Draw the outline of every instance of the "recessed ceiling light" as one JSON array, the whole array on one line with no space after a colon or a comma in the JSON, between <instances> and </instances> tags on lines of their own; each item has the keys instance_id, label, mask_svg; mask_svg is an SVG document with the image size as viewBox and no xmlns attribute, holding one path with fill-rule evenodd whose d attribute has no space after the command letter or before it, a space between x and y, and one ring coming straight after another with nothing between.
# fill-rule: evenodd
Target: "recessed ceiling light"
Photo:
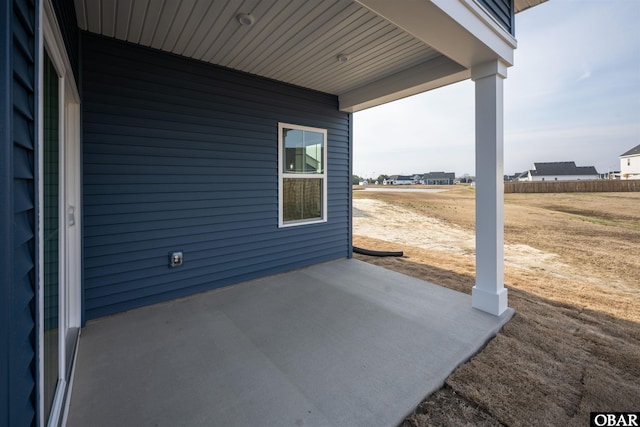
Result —
<instances>
[{"instance_id":1,"label":"recessed ceiling light","mask_svg":"<svg viewBox=\"0 0 640 427\"><path fill-rule=\"evenodd\" d=\"M342 63L346 63L349 59L349 56L345 54L338 54L337 57L338 62Z\"/></svg>"},{"instance_id":2,"label":"recessed ceiling light","mask_svg":"<svg viewBox=\"0 0 640 427\"><path fill-rule=\"evenodd\" d=\"M247 26L251 26L254 22L255 18L252 15L244 13L238 13L236 17L238 21L241 25Z\"/></svg>"}]
</instances>

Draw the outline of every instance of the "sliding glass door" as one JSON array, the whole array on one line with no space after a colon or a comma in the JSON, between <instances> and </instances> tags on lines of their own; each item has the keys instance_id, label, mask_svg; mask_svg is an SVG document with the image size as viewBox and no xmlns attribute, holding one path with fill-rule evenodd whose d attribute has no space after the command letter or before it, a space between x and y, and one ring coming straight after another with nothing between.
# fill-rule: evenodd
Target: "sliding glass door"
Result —
<instances>
[{"instance_id":1,"label":"sliding glass door","mask_svg":"<svg viewBox=\"0 0 640 427\"><path fill-rule=\"evenodd\" d=\"M80 249L81 245L80 190L80 168L79 97L62 39L55 24L55 18L50 2L44 1L40 91L40 116L38 161L39 169L38 189L39 197L38 219L39 225L39 242L38 246L39 264L38 282L39 286L39 394L39 425L60 425L64 418L80 323Z\"/></svg>"}]
</instances>

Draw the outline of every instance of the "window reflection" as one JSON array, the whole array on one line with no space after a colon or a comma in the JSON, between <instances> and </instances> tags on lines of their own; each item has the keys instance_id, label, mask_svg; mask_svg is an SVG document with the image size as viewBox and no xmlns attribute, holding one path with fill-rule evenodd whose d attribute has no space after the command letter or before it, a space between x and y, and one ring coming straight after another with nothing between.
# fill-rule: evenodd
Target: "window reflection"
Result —
<instances>
[{"instance_id":1,"label":"window reflection","mask_svg":"<svg viewBox=\"0 0 640 427\"><path fill-rule=\"evenodd\" d=\"M284 129L284 157L285 161L283 169L283 173L323 173L324 165L324 134L317 132L294 129Z\"/></svg>"},{"instance_id":2,"label":"window reflection","mask_svg":"<svg viewBox=\"0 0 640 427\"><path fill-rule=\"evenodd\" d=\"M43 358L44 398L45 420L49 417L59 377L59 341L58 337L59 321L59 205L59 95L58 75L50 59L45 53L44 57L43 94L43 107L44 111L43 124L43 188L44 194L43 212L44 262L43 279L44 289L43 296L44 315Z\"/></svg>"}]
</instances>

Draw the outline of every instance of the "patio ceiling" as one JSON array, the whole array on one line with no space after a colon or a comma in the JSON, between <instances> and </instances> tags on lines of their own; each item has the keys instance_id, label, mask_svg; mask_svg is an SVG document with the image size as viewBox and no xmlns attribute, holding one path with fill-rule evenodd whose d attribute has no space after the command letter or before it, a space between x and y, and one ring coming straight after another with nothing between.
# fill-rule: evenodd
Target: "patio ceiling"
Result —
<instances>
[{"instance_id":1,"label":"patio ceiling","mask_svg":"<svg viewBox=\"0 0 640 427\"><path fill-rule=\"evenodd\" d=\"M429 27L460 27L434 3L420 0L405 1L402 8L374 0L308 0L231 0L225 1L203 0L75 0L78 24L81 29L95 33L308 88L341 96L341 108L346 111L353 111L469 78L469 64L497 55L477 42L471 44L465 39L455 40L455 47L443 42L437 51L429 42ZM253 21L249 26L239 23L238 14L251 14ZM526 8L540 0L517 0L516 7ZM421 29L413 31L410 21L417 13ZM480 9L473 1L467 0L464 7ZM467 46L468 54L463 48L458 55L456 46ZM387 17L389 6L397 11Z\"/></svg>"}]
</instances>

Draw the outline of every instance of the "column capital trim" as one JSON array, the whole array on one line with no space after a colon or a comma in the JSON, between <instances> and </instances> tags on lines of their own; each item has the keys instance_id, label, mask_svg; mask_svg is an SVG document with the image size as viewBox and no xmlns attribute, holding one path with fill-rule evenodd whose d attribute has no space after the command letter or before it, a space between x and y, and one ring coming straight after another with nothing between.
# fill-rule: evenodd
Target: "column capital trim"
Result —
<instances>
[{"instance_id":1,"label":"column capital trim","mask_svg":"<svg viewBox=\"0 0 640 427\"><path fill-rule=\"evenodd\" d=\"M497 75L503 79L507 77L507 65L503 62L499 60L496 60L483 63L472 67L471 74L471 79L474 81L490 76Z\"/></svg>"}]
</instances>

